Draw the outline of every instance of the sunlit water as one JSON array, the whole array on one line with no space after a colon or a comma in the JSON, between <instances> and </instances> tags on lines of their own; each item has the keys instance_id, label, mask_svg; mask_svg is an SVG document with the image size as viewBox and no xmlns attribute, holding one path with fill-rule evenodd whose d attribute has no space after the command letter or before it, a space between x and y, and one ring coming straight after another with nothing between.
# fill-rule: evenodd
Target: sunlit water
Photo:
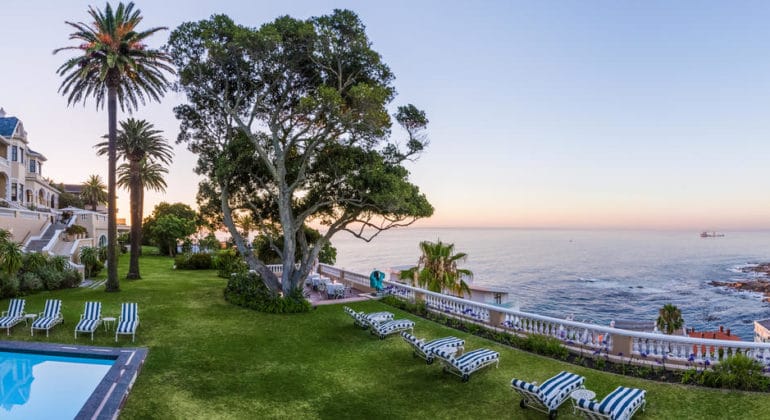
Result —
<instances>
[{"instance_id":1,"label":"sunlit water","mask_svg":"<svg viewBox=\"0 0 770 420\"><path fill-rule=\"evenodd\" d=\"M365 274L376 268L383 270L390 267L416 263L419 256L419 241L440 239L455 244L456 251L468 253L468 259L462 266L475 272L474 284L497 286L509 289L522 310L560 317L573 313L576 319L606 324L613 319L655 319L659 308L666 303L672 303L681 308L687 327L714 329L723 324L745 340L753 340L753 320L770 318L770 304L762 302L762 295L709 286L708 282L745 279L751 276L737 269L743 265L770 261L770 232L727 232L724 238L700 238L698 232L535 230L501 229L421 229L388 230L369 243L342 234L332 240L338 251L337 266Z\"/></svg>"}]
</instances>

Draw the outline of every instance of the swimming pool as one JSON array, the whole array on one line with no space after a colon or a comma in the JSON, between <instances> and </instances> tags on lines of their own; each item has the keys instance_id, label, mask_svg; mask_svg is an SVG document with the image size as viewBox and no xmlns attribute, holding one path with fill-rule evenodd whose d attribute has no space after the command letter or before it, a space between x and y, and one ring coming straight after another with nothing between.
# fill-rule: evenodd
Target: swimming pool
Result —
<instances>
[{"instance_id":1,"label":"swimming pool","mask_svg":"<svg viewBox=\"0 0 770 420\"><path fill-rule=\"evenodd\" d=\"M0 419L65 419L116 418L147 354L147 349L106 348L57 345L38 343L0 342Z\"/></svg>"}]
</instances>

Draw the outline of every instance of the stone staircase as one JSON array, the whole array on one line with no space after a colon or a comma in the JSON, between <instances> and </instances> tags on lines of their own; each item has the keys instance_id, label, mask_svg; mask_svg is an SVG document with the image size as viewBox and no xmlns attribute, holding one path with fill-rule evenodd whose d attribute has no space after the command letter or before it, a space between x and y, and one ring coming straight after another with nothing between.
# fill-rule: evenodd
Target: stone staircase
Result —
<instances>
[{"instance_id":1,"label":"stone staircase","mask_svg":"<svg viewBox=\"0 0 770 420\"><path fill-rule=\"evenodd\" d=\"M66 225L57 221L55 224L53 224L48 228L40 239L30 241L26 248L26 252L41 252L44 247L48 244L53 236L57 230L61 230L66 229Z\"/></svg>"}]
</instances>

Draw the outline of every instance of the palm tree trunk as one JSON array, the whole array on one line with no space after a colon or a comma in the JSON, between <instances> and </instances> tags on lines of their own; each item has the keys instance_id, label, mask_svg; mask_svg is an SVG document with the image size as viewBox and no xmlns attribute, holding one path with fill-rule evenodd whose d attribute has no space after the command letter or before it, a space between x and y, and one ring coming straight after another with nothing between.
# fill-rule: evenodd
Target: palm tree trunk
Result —
<instances>
[{"instance_id":1,"label":"palm tree trunk","mask_svg":"<svg viewBox=\"0 0 770 420\"><path fill-rule=\"evenodd\" d=\"M131 244L129 269L125 279L140 279L139 258L139 253L141 245L142 223L141 217L140 196L143 188L140 176L138 172L139 166L139 161L132 160L129 162L130 168L130 201L131 223Z\"/></svg>"},{"instance_id":2,"label":"palm tree trunk","mask_svg":"<svg viewBox=\"0 0 770 420\"><path fill-rule=\"evenodd\" d=\"M116 217L116 163L117 111L116 107L117 91L117 79L112 82L108 81L108 99L107 103L108 111L108 210L107 259L107 272L106 291L111 292L119 291L119 282L117 272L117 265L116 244L117 240Z\"/></svg>"}]
</instances>

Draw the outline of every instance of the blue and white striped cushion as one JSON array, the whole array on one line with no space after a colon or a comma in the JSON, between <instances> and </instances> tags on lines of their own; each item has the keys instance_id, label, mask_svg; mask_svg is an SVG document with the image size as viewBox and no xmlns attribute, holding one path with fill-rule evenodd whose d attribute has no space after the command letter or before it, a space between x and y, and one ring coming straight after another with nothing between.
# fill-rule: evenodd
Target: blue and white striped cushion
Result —
<instances>
[{"instance_id":1,"label":"blue and white striped cushion","mask_svg":"<svg viewBox=\"0 0 770 420\"><path fill-rule=\"evenodd\" d=\"M538 395L543 403L550 409L557 409L561 404L569 395L573 391L583 384L586 378L569 372L563 371L555 376L547 380L539 386Z\"/></svg>"},{"instance_id":2,"label":"blue and white striped cushion","mask_svg":"<svg viewBox=\"0 0 770 420\"><path fill-rule=\"evenodd\" d=\"M1 318L0 319L0 328L8 328L13 326L20 322L21 318L16 316L5 316Z\"/></svg>"},{"instance_id":3,"label":"blue and white striped cushion","mask_svg":"<svg viewBox=\"0 0 770 420\"><path fill-rule=\"evenodd\" d=\"M58 318L60 312L61 304L61 300L55 299L48 299L46 302L43 314L43 318Z\"/></svg>"},{"instance_id":4,"label":"blue and white striped cushion","mask_svg":"<svg viewBox=\"0 0 770 420\"><path fill-rule=\"evenodd\" d=\"M410 320L394 320L392 321L388 321L378 325L373 326L374 331L381 337L400 331L414 328L414 322Z\"/></svg>"},{"instance_id":5,"label":"blue and white striped cushion","mask_svg":"<svg viewBox=\"0 0 770 420\"><path fill-rule=\"evenodd\" d=\"M464 354L458 358L452 358L448 360L462 373L471 373L479 367L499 358L499 353L488 349L477 349Z\"/></svg>"},{"instance_id":6,"label":"blue and white striped cushion","mask_svg":"<svg viewBox=\"0 0 770 420\"><path fill-rule=\"evenodd\" d=\"M408 343L417 349L421 349L421 345L423 342L423 340L419 339L415 336L405 331L404 330L401 334L402 338Z\"/></svg>"},{"instance_id":7,"label":"blue and white striped cushion","mask_svg":"<svg viewBox=\"0 0 770 420\"><path fill-rule=\"evenodd\" d=\"M34 329L49 329L53 326L58 322L58 317L42 317L37 319L33 322L32 327Z\"/></svg>"},{"instance_id":8,"label":"blue and white striped cushion","mask_svg":"<svg viewBox=\"0 0 770 420\"><path fill-rule=\"evenodd\" d=\"M609 413L612 420L622 418L627 413L631 412L643 402L645 398L645 391L638 389L621 387L617 388L599 403L599 411L603 413Z\"/></svg>"},{"instance_id":9,"label":"blue and white striped cushion","mask_svg":"<svg viewBox=\"0 0 770 420\"><path fill-rule=\"evenodd\" d=\"M101 317L101 302L86 302L84 311L82 319L87 320L99 320Z\"/></svg>"},{"instance_id":10,"label":"blue and white striped cushion","mask_svg":"<svg viewBox=\"0 0 770 420\"><path fill-rule=\"evenodd\" d=\"M23 299L11 299L9 303L9 308L6 314L11 317L21 317L24 313L24 309L26 301Z\"/></svg>"},{"instance_id":11,"label":"blue and white striped cushion","mask_svg":"<svg viewBox=\"0 0 770 420\"><path fill-rule=\"evenodd\" d=\"M81 319L75 328L76 331L81 332L94 332L98 325L98 319Z\"/></svg>"},{"instance_id":12,"label":"blue and white striped cushion","mask_svg":"<svg viewBox=\"0 0 770 420\"><path fill-rule=\"evenodd\" d=\"M121 321L135 321L138 317L138 311L136 303L123 303L121 310Z\"/></svg>"},{"instance_id":13,"label":"blue and white striped cushion","mask_svg":"<svg viewBox=\"0 0 770 420\"><path fill-rule=\"evenodd\" d=\"M122 321L118 324L117 329L117 333L127 334L135 332L138 322L136 321Z\"/></svg>"},{"instance_id":14,"label":"blue and white striped cushion","mask_svg":"<svg viewBox=\"0 0 770 420\"><path fill-rule=\"evenodd\" d=\"M540 388L536 385L519 379L515 379L512 379L511 384L513 387L517 388L533 393L537 394Z\"/></svg>"},{"instance_id":15,"label":"blue and white striped cushion","mask_svg":"<svg viewBox=\"0 0 770 420\"><path fill-rule=\"evenodd\" d=\"M464 346L464 340L458 338L456 337L451 336L432 340L426 343L422 343L418 344L422 351L426 353L426 354L430 354L439 349L444 348L455 348Z\"/></svg>"},{"instance_id":16,"label":"blue and white striped cushion","mask_svg":"<svg viewBox=\"0 0 770 420\"><path fill-rule=\"evenodd\" d=\"M389 320L393 320L394 316L391 312L382 311L384 312L378 312L367 314L363 314L365 320L369 323L381 323Z\"/></svg>"}]
</instances>

